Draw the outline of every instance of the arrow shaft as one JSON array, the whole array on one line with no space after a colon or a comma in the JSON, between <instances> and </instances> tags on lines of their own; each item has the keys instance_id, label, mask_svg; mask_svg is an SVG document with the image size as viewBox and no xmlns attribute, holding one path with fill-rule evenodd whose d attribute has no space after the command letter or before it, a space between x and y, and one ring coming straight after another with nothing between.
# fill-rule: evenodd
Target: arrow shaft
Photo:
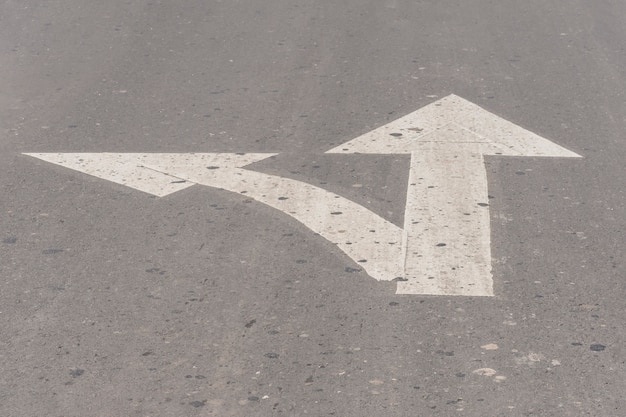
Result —
<instances>
[{"instance_id":1,"label":"arrow shaft","mask_svg":"<svg viewBox=\"0 0 626 417\"><path fill-rule=\"evenodd\" d=\"M447 144L433 143L412 154L405 217L405 277L409 280L398 283L398 293L413 294L493 296L491 266L490 239L490 220L488 202L486 171L478 143L457 143Z\"/></svg>"},{"instance_id":2,"label":"arrow shaft","mask_svg":"<svg viewBox=\"0 0 626 417\"><path fill-rule=\"evenodd\" d=\"M313 185L290 179L248 170L241 168L252 163L272 156L273 154L196 153L186 154L132 153L125 154L103 153L99 154L79 153L66 154L58 153L28 154L28 155L105 179L155 195L164 196L196 184L223 189L246 196L286 213L334 244L362 267L369 275L378 280L390 280L403 276L402 253L403 230L364 207L343 197Z\"/></svg>"},{"instance_id":3,"label":"arrow shaft","mask_svg":"<svg viewBox=\"0 0 626 417\"><path fill-rule=\"evenodd\" d=\"M208 171L204 166L168 166L166 172L170 175L195 183L239 193L286 213L334 244L367 271L369 275L378 280L392 280L403 275L402 262L402 229L362 206L341 196L313 185L287 178L261 173L240 168L220 168ZM145 162L145 166L160 172L165 168Z\"/></svg>"}]
</instances>

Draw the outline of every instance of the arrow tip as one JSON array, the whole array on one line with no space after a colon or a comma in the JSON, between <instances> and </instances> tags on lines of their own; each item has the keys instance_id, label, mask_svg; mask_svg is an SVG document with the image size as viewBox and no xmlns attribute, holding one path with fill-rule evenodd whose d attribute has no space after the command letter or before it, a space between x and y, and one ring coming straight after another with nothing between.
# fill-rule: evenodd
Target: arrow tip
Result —
<instances>
[{"instance_id":1,"label":"arrow tip","mask_svg":"<svg viewBox=\"0 0 626 417\"><path fill-rule=\"evenodd\" d=\"M192 186L194 182L180 177L175 174L176 168L185 167L194 167L205 171L207 167L218 166L226 168L231 167L242 167L266 158L276 154L244 153L189 153L185 154L151 153L23 153L29 156L119 184L127 186L156 196L161 197Z\"/></svg>"},{"instance_id":2,"label":"arrow tip","mask_svg":"<svg viewBox=\"0 0 626 417\"><path fill-rule=\"evenodd\" d=\"M488 155L531 156L580 158L581 156L498 116L485 110L479 106L454 94L451 94L418 110L327 151L327 153L364 153L387 154L406 154L447 144L464 143L469 142L479 144L481 153Z\"/></svg>"}]
</instances>

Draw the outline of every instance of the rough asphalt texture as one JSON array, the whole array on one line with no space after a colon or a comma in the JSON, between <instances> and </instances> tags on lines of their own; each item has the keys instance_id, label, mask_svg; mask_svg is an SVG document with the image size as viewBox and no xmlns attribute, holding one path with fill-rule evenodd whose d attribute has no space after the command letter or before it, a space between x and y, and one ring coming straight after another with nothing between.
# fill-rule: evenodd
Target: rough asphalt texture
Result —
<instances>
[{"instance_id":1,"label":"rough asphalt texture","mask_svg":"<svg viewBox=\"0 0 626 417\"><path fill-rule=\"evenodd\" d=\"M67 416L569 416L618 417L626 414L625 280L626 186L626 3L622 1L372 1L158 1L2 0L0 9L0 416ZM320 155L325 151L452 92L584 156L580 159L488 158L495 298L395 296L395 283L377 283L335 247L289 217L237 194L195 186L162 199L20 155L26 152L281 152L277 158L257 164L254 169L324 185L398 223L402 223L408 159L404 156Z\"/></svg>"}]
</instances>

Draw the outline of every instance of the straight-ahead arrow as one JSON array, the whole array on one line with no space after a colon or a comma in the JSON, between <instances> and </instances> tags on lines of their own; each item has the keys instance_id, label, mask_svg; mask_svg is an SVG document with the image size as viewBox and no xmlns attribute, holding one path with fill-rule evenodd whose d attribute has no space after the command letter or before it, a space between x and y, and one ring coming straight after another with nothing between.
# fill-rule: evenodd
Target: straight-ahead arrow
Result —
<instances>
[{"instance_id":1,"label":"straight-ahead arrow","mask_svg":"<svg viewBox=\"0 0 626 417\"><path fill-rule=\"evenodd\" d=\"M546 157L579 157L581 156L501 118L458 96L450 95L423 108L328 151L334 153L411 154L411 160L404 221L404 281L399 282L397 292L415 294L493 296L490 224L487 177L483 155L529 156Z\"/></svg>"}]
</instances>

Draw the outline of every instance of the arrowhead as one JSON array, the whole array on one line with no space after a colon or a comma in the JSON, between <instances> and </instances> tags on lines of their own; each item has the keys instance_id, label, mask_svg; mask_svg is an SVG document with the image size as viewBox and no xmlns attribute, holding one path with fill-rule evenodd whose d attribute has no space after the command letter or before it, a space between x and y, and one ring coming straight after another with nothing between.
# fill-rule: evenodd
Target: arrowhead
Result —
<instances>
[{"instance_id":1,"label":"arrowhead","mask_svg":"<svg viewBox=\"0 0 626 417\"><path fill-rule=\"evenodd\" d=\"M161 197L194 185L194 183L171 174L177 168L195 166L202 170L224 168L239 168L273 155L252 153L248 154L220 153L184 153L178 154L154 153L26 153L26 155L110 181Z\"/></svg>"},{"instance_id":2,"label":"arrowhead","mask_svg":"<svg viewBox=\"0 0 626 417\"><path fill-rule=\"evenodd\" d=\"M416 111L332 149L326 153L364 153L387 154L405 154L427 149L432 149L445 144L478 143L481 154L492 155L562 157L579 157L581 156L491 113L468 101L455 95L449 95Z\"/></svg>"}]
</instances>

